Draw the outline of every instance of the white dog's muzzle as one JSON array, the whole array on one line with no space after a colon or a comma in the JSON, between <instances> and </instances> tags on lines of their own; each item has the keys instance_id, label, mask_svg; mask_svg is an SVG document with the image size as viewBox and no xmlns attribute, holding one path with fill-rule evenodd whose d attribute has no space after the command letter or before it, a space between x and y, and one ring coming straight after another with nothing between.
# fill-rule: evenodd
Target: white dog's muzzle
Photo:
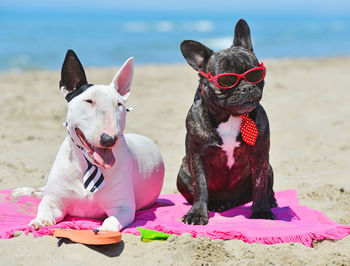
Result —
<instances>
[{"instance_id":1,"label":"white dog's muzzle","mask_svg":"<svg viewBox=\"0 0 350 266\"><path fill-rule=\"evenodd\" d=\"M77 146L84 156L85 159L87 163L87 169L85 170L83 180L84 188L93 193L100 189L105 183L104 177L101 171L98 166L97 166L91 162L84 148L75 143L75 142L70 133L68 129L68 122L66 122L62 124L67 128L67 132L71 139L73 143Z\"/></svg>"}]
</instances>

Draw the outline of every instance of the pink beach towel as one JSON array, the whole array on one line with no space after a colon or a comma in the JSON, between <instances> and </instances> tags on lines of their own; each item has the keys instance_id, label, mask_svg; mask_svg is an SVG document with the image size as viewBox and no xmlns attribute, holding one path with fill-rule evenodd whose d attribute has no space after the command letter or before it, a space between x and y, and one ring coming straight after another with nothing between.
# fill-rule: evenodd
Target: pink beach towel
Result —
<instances>
[{"instance_id":1,"label":"pink beach towel","mask_svg":"<svg viewBox=\"0 0 350 266\"><path fill-rule=\"evenodd\" d=\"M338 240L350 234L350 226L345 226L332 221L319 211L299 205L296 190L288 190L275 193L279 207L272 209L277 220L260 220L247 219L251 214L250 203L229 210L221 213L210 213L209 223L205 226L184 224L179 220L191 208L180 194L173 194L161 195L156 203L149 209L137 212L135 222L123 230L123 233L139 234L137 226L172 234L191 233L193 237L209 237L213 239L239 239L250 244L256 242L267 244L298 242L312 248L312 242L325 239ZM18 201L14 202L9 199L10 190L2 190L0 194L0 238L12 238L15 231L32 232L34 236L48 235L53 234L53 228L94 229L101 225L103 221L74 217L66 217L65 220L54 226L44 227L37 231L26 226L35 216L40 199L27 196L21 197Z\"/></svg>"}]
</instances>

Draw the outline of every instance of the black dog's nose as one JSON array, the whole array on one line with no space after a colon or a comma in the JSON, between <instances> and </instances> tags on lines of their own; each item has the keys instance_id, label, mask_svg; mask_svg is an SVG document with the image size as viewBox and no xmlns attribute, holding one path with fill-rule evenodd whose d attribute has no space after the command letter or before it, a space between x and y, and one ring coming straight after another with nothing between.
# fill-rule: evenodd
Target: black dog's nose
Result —
<instances>
[{"instance_id":1,"label":"black dog's nose","mask_svg":"<svg viewBox=\"0 0 350 266\"><path fill-rule=\"evenodd\" d=\"M105 133L104 133L101 135L100 144L105 147L110 147L114 145L116 142L117 138L116 134L114 137L112 137Z\"/></svg>"}]
</instances>

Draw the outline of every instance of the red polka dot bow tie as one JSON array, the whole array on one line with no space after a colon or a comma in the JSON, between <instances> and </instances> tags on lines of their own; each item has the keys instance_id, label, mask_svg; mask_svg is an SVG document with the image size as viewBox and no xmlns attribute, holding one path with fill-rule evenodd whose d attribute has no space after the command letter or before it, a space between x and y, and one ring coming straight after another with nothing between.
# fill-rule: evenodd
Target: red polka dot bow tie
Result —
<instances>
[{"instance_id":1,"label":"red polka dot bow tie","mask_svg":"<svg viewBox=\"0 0 350 266\"><path fill-rule=\"evenodd\" d=\"M248 114L243 114L245 115L241 115L242 120L241 127L241 132L243 141L252 146L254 146L258 135L258 130L255 123L254 122L249 116Z\"/></svg>"}]
</instances>

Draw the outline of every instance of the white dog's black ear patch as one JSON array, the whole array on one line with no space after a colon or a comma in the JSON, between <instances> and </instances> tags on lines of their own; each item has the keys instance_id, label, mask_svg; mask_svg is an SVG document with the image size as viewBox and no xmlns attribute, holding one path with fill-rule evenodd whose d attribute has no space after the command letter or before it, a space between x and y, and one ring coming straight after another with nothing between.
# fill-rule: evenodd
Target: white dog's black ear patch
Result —
<instances>
[{"instance_id":1,"label":"white dog's black ear patch","mask_svg":"<svg viewBox=\"0 0 350 266\"><path fill-rule=\"evenodd\" d=\"M66 102L70 102L72 99L80 94L90 87L94 85L92 84L83 84L83 85L77 88L77 89L70 92L65 96L65 99L68 101Z\"/></svg>"},{"instance_id":2,"label":"white dog's black ear patch","mask_svg":"<svg viewBox=\"0 0 350 266\"><path fill-rule=\"evenodd\" d=\"M68 50L64 61L62 66L61 73L61 79L59 84L60 88L68 91L65 97L68 102L73 98L81 93L91 86L91 84L88 84L83 66L82 65L77 56L73 50Z\"/></svg>"}]
</instances>

